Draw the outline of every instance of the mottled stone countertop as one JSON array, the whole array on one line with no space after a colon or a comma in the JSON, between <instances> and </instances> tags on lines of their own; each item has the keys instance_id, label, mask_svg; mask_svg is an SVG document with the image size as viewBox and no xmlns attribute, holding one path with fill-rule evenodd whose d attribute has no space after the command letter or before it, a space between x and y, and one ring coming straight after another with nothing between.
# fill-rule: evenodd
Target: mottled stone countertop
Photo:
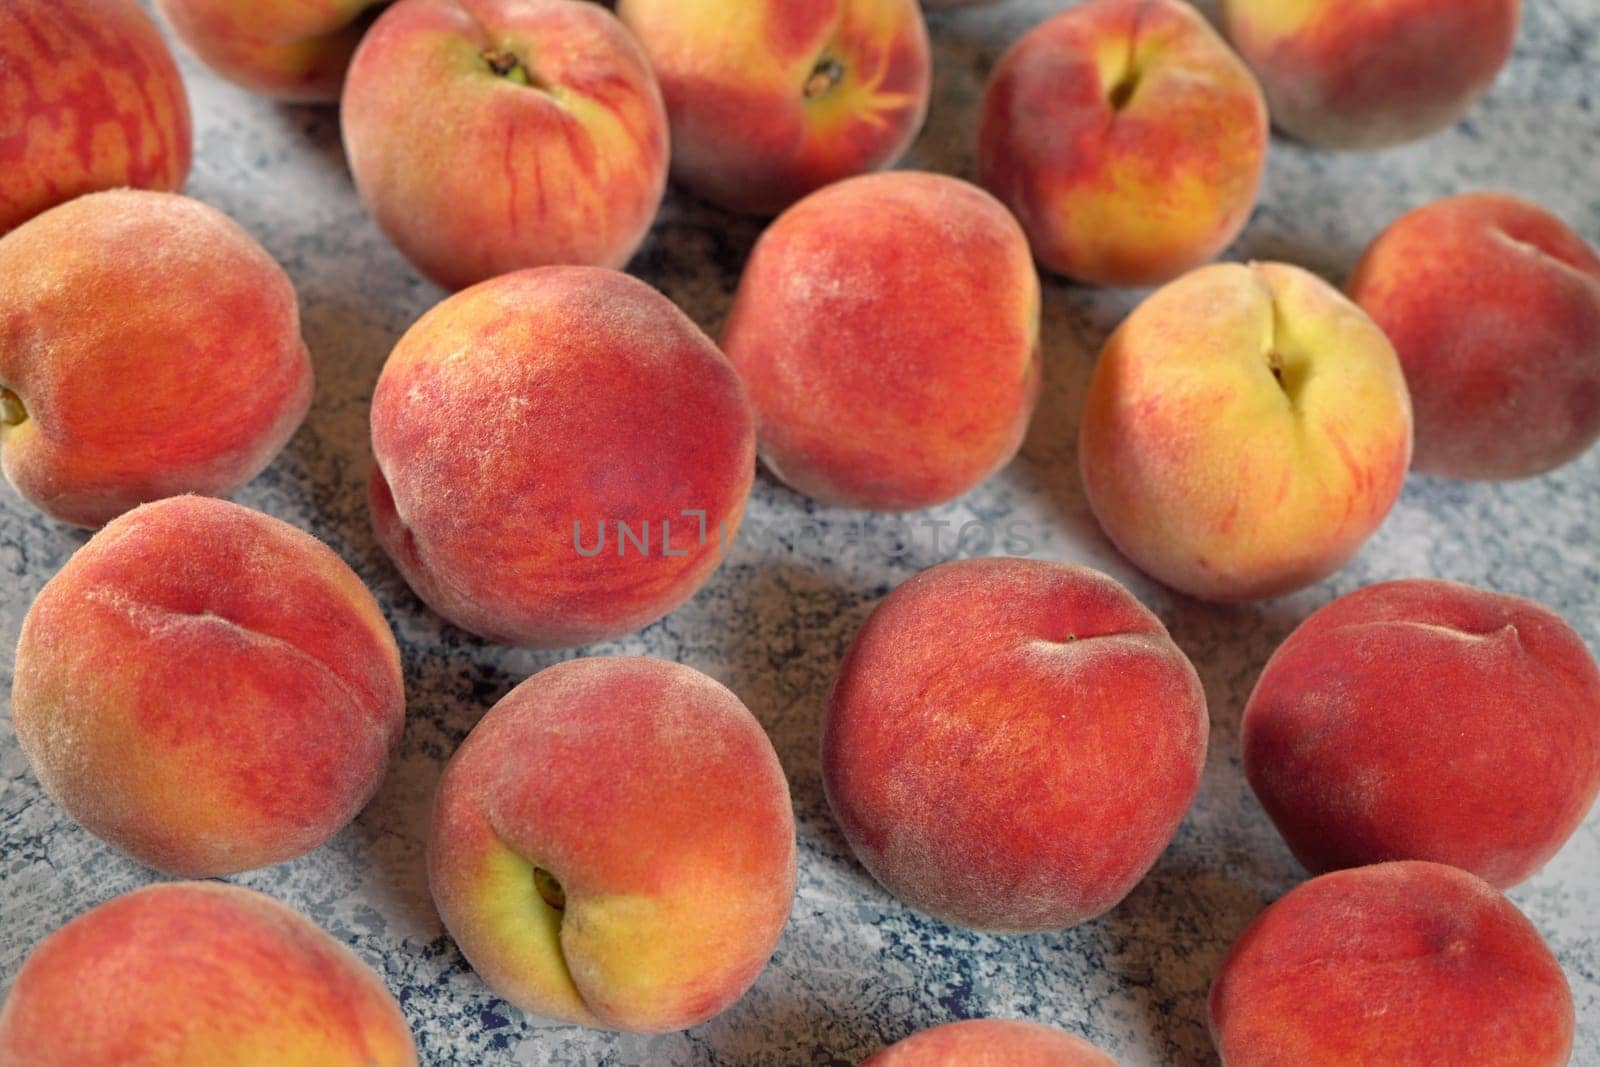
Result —
<instances>
[{"instance_id":1,"label":"mottled stone countertop","mask_svg":"<svg viewBox=\"0 0 1600 1067\"><path fill-rule=\"evenodd\" d=\"M792 919L771 966L732 1011L689 1033L647 1038L539 1026L488 992L443 933L424 884L424 820L444 761L493 701L559 656L498 648L443 625L410 594L373 540L364 503L368 400L382 361L402 331L441 296L389 248L359 206L344 164L334 110L274 106L223 84L184 56L198 127L197 163L188 191L238 218L284 264L298 285L319 383L312 414L283 456L236 499L305 528L333 546L376 591L405 651L410 717L402 749L374 803L328 845L301 859L235 879L305 911L379 970L404 1005L426 1064L850 1064L916 1029L957 1018L992 1015L1044 1020L1093 1039L1126 1064L1215 1064L1204 1021L1207 984L1226 947L1256 913L1304 877L1249 792L1240 769L1237 726L1244 699L1270 651L1310 611L1368 582L1407 576L1442 576L1536 599L1560 612L1600 650L1600 449L1553 475L1525 483L1481 486L1412 476L1393 515L1355 561L1332 579L1294 596L1248 607L1211 607L1170 593L1134 571L1098 533L1079 485L1074 436L1095 351L1142 294L1046 284L1043 334L1048 381L1022 457L979 490L898 530L889 519L818 508L762 476L745 530L726 564L693 602L640 634L587 652L655 655L685 662L732 686L769 730L792 783L800 836L800 883ZM1204 677L1213 738L1200 796L1169 851L1130 898L1104 918L1064 932L1026 937L979 936L918 916L881 891L852 859L824 804L816 745L820 704L843 647L878 596L951 552L921 520L1026 524L1037 554L1109 570L1159 613ZM1370 237L1401 211L1461 190L1496 186L1537 199L1600 244L1600 2L1539 0L1527 5L1517 53L1491 95L1457 128L1414 146L1373 154L1331 155L1275 141L1260 209L1229 258L1287 259L1341 281ZM67 918L156 877L88 835L42 794L6 718L0 720L0 986L8 986L30 949ZM1010 0L932 19L938 75L931 119L907 164L972 177L976 104L985 75L1005 45L1062 3ZM1600 811L1543 872L1510 894L1549 940L1573 987L1578 1011L1577 1064L1600 1065ZM631 270L663 289L708 330L719 328L758 227L673 193ZM0 488L0 682L9 694L17 632L31 598L86 537L43 518Z\"/></svg>"}]
</instances>

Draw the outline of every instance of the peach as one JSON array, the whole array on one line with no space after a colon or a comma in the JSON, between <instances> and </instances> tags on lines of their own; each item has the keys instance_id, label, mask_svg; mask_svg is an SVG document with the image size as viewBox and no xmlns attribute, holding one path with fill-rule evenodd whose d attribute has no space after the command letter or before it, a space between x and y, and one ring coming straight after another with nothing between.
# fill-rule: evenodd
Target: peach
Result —
<instances>
[{"instance_id":1,"label":"peach","mask_svg":"<svg viewBox=\"0 0 1600 1067\"><path fill-rule=\"evenodd\" d=\"M429 881L442 918L471 965L496 992L527 1011L586 1026L652 1032L682 1029L706 1020L736 1001L762 971L787 922L796 882L795 828L788 788L773 748L756 720L732 692L690 667L644 658L590 658L558 664L525 681L488 712L451 760L438 787L428 847Z\"/></svg>"},{"instance_id":2,"label":"peach","mask_svg":"<svg viewBox=\"0 0 1600 1067\"><path fill-rule=\"evenodd\" d=\"M288 102L322 103L338 101L347 66L373 14L386 0L217 0L153 0L175 33L202 61L227 80L247 90Z\"/></svg>"},{"instance_id":3,"label":"peach","mask_svg":"<svg viewBox=\"0 0 1600 1067\"><path fill-rule=\"evenodd\" d=\"M1489 884L1457 868L1424 862L1393 862L1328 874L1301 885L1268 908L1235 943L1214 981L1210 1004L1211 1031L1226 1067L1343 1067L1354 1064L1418 1067L1462 1063L1480 1067L1560 1067L1568 1062L1574 1035L1574 1007L1562 969L1532 924Z\"/></svg>"},{"instance_id":4,"label":"peach","mask_svg":"<svg viewBox=\"0 0 1600 1067\"><path fill-rule=\"evenodd\" d=\"M552 267L506 275L457 295L426 314L396 345L377 384L372 411L373 471L370 500L376 535L416 593L449 622L498 641L541 647L574 647L632 632L678 607L706 580L733 539L754 477L754 421L736 373L712 342L661 294L630 276L598 268Z\"/></svg>"},{"instance_id":5,"label":"peach","mask_svg":"<svg viewBox=\"0 0 1600 1067\"><path fill-rule=\"evenodd\" d=\"M1478 193L1447 198L1401 216L1369 247L1350 282L1349 293L1387 333L1397 349L1414 404L1416 424L1415 470L1471 479L1513 479L1542 474L1576 458L1600 438L1600 255L1559 219L1534 204L1504 194Z\"/></svg>"},{"instance_id":6,"label":"peach","mask_svg":"<svg viewBox=\"0 0 1600 1067\"><path fill-rule=\"evenodd\" d=\"M972 559L938 565L901 585L879 605L856 636L837 674L824 717L822 751L826 796L856 856L886 889L918 910L968 927L995 932L1032 932L1068 927L1105 913L1130 892L1167 846L1198 790L1209 726L1204 695L1194 669L1157 618L1111 578L1084 568L1036 560Z\"/></svg>"},{"instance_id":7,"label":"peach","mask_svg":"<svg viewBox=\"0 0 1600 1067\"><path fill-rule=\"evenodd\" d=\"M1552 857L1577 828L1600 789L1600 671L1580 636L1553 612L1531 601L1440 580L1405 580L1372 585L1333 602L1308 618L1272 656L1247 705L1241 725L1244 765L1250 784L1297 857L1314 873L1388 860L1431 860L1467 869L1502 889L1520 883Z\"/></svg>"},{"instance_id":8,"label":"peach","mask_svg":"<svg viewBox=\"0 0 1600 1067\"><path fill-rule=\"evenodd\" d=\"M639 45L613 15L596 4L574 0L397 0L370 29L352 63L342 100L345 148L360 196L383 231L420 272L445 288L456 289L517 269L562 264L622 267L642 241L662 200L668 167L668 126L659 88Z\"/></svg>"},{"instance_id":9,"label":"peach","mask_svg":"<svg viewBox=\"0 0 1600 1067\"><path fill-rule=\"evenodd\" d=\"M1116 1067L1115 1060L1084 1040L1051 1027L1028 1022L992 1019L975 1019L951 1023L921 1031L867 1059L860 1067L1045 1067Z\"/></svg>"},{"instance_id":10,"label":"peach","mask_svg":"<svg viewBox=\"0 0 1600 1067\"><path fill-rule=\"evenodd\" d=\"M1513 50L1521 0L1364 0L1358 3L1327 3L1322 0L1221 0L1221 22L1228 37L1261 79L1276 126L1298 139L1332 148L1378 148L1412 141L1453 124L1487 91Z\"/></svg>"},{"instance_id":11,"label":"peach","mask_svg":"<svg viewBox=\"0 0 1600 1067\"><path fill-rule=\"evenodd\" d=\"M304 419L312 394L312 368L301 334L296 292L281 268L240 226L207 205L174 194L122 190L90 194L50 209L0 241L0 461L6 476L21 495L59 521L95 528L138 504L186 492L224 496L248 482L274 458Z\"/></svg>"},{"instance_id":12,"label":"peach","mask_svg":"<svg viewBox=\"0 0 1600 1067\"><path fill-rule=\"evenodd\" d=\"M1268 117L1262 93L1251 74L1196 11L1181 0L1089 0L1049 18L1014 45L997 64L983 98L978 143L979 181L1015 211L1041 265L1078 281L1100 285L1149 285L1166 281L1213 258L1239 234L1251 213L1262 180L1268 137Z\"/></svg>"},{"instance_id":13,"label":"peach","mask_svg":"<svg viewBox=\"0 0 1600 1067\"><path fill-rule=\"evenodd\" d=\"M0 93L0 236L49 208L89 192L124 187L174 192L183 186L191 165L193 136L188 99L177 66L153 22L133 0L10 0L0 7L0 56L4 57L4 93Z\"/></svg>"},{"instance_id":14,"label":"peach","mask_svg":"<svg viewBox=\"0 0 1600 1067\"><path fill-rule=\"evenodd\" d=\"M100 530L45 586L24 619L17 655L11 714L19 743L49 795L90 831L150 867L191 878L222 875L281 862L318 846L353 818L375 790L403 730L404 698L398 649L375 601L347 566L324 545L286 523L231 503L202 497L178 497L137 508Z\"/></svg>"},{"instance_id":15,"label":"peach","mask_svg":"<svg viewBox=\"0 0 1600 1067\"><path fill-rule=\"evenodd\" d=\"M1040 288L1023 233L1001 204L973 185L934 174L896 172L850 179L813 194L781 216L760 239L746 267L723 337L724 348L751 392L763 461L780 479L802 492L829 503L902 512L945 502L969 490L1012 459L1021 443L1037 400L1041 375L1039 348Z\"/></svg>"},{"instance_id":16,"label":"peach","mask_svg":"<svg viewBox=\"0 0 1600 1067\"><path fill-rule=\"evenodd\" d=\"M1297 267L1270 264L1216 265L1191 273L1145 300L1108 340L1094 371L1080 432L1080 463L1088 499L1106 534L1139 568L1177 590L1212 601L1240 601L1283 594L1317 582L1342 566L1380 524L1397 498L1410 461L1412 428L1408 393L1395 352L1384 334L1363 312L1329 285Z\"/></svg>"},{"instance_id":17,"label":"peach","mask_svg":"<svg viewBox=\"0 0 1600 1067\"><path fill-rule=\"evenodd\" d=\"M42 942L23 965L0 1016L0 1061L22 1067L405 1067L418 1064L413 1041L399 1007L380 979L352 952L296 912L259 893L219 883L193 882L150 886L116 898L74 919Z\"/></svg>"},{"instance_id":18,"label":"peach","mask_svg":"<svg viewBox=\"0 0 1600 1067\"><path fill-rule=\"evenodd\" d=\"M673 178L686 188L729 210L770 216L826 184L893 164L911 143L924 121L930 96L931 58L927 32L916 0L824 0L798 4L788 0L753 0L731 5L722 0L618 0L617 13L638 36L660 81L671 125Z\"/></svg>"}]
</instances>

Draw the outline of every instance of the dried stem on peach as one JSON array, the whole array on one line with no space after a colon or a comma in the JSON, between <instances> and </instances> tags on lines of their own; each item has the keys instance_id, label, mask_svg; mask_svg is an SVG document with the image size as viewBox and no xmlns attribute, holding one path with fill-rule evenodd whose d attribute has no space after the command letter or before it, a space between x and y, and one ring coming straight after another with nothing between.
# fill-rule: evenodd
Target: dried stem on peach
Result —
<instances>
[{"instance_id":1,"label":"dried stem on peach","mask_svg":"<svg viewBox=\"0 0 1600 1067\"><path fill-rule=\"evenodd\" d=\"M20 425L28 418L26 409L18 395L9 389L0 385L0 426L9 427Z\"/></svg>"}]
</instances>

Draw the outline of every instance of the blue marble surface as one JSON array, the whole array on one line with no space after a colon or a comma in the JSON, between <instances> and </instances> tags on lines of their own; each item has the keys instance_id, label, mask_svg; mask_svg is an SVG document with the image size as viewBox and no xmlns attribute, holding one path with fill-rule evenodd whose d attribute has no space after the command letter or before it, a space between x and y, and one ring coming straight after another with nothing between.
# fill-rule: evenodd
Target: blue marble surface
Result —
<instances>
[{"instance_id":1,"label":"blue marble surface","mask_svg":"<svg viewBox=\"0 0 1600 1067\"><path fill-rule=\"evenodd\" d=\"M878 596L951 553L921 526L904 538L885 519L816 507L762 476L746 529L726 564L694 602L640 634L586 652L660 655L687 663L732 686L769 730L792 784L800 837L800 883L792 919L773 961L749 995L723 1016L690 1032L647 1039L540 1025L489 993L445 936L426 892L423 864L426 811L445 760L486 709L520 680L561 657L491 646L441 624L408 591L372 539L362 491L368 466L367 403L382 360L403 330L441 297L389 248L357 203L344 164L333 110L274 106L223 84L184 56L197 119L197 165L188 191L234 215L282 261L298 285L319 385L310 419L279 460L236 498L324 538L374 587L405 651L410 717L402 749L374 803L347 829L311 856L235 879L305 911L379 970L404 1005L426 1064L850 1064L919 1028L962 1017L1000 1015L1052 1022L1095 1041L1128 1065L1216 1063L1204 1026L1207 985L1229 943L1262 907L1304 878L1249 792L1240 770L1237 723L1243 702L1269 652L1310 611L1365 583L1405 576L1442 576L1534 598L1559 611L1600 649L1600 449L1554 475L1521 484L1471 485L1413 476L1388 523L1344 572L1301 594L1254 606L1215 608L1172 594L1139 575L1102 538L1089 514L1076 473L1075 429L1094 352L1142 294L1047 284L1044 315L1047 385L1022 457L975 493L917 519L1027 523L1040 556L1096 565L1123 580L1164 619L1202 674L1211 706L1213 742L1199 799L1161 863L1127 901L1104 918L1061 933L1024 937L978 936L916 915L882 892L852 859L823 802L816 737L820 704L843 647ZM1458 127L1417 145L1374 154L1330 155L1275 141L1260 210L1229 257L1287 259L1341 281L1368 240L1399 212L1462 189L1499 187L1539 200L1600 244L1600 5L1594 0L1536 0L1527 6L1517 55L1491 95ZM91 837L45 797L16 744L7 715L0 723L0 987L8 986L32 946L71 916L157 877ZM931 121L906 162L971 178L977 94L1001 49L1062 3L1015 0L932 19L938 73ZM1600 815L1593 815L1547 869L1510 895L1547 937L1571 983L1578 1010L1577 1064L1600 1065ZM721 324L757 226L673 193L631 270L663 289L709 331ZM14 646L26 605L86 536L51 523L0 488L0 683L9 694Z\"/></svg>"}]
</instances>

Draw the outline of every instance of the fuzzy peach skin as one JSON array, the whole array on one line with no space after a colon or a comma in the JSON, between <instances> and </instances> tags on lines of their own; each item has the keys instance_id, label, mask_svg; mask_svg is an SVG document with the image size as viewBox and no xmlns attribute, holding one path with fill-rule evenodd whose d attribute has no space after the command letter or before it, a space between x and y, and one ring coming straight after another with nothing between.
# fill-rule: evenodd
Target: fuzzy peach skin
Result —
<instances>
[{"instance_id":1,"label":"fuzzy peach skin","mask_svg":"<svg viewBox=\"0 0 1600 1067\"><path fill-rule=\"evenodd\" d=\"M0 468L21 495L59 521L93 528L143 502L187 492L226 496L250 480L274 458L299 426L312 400L312 367L301 334L296 292L280 266L235 222L198 201L167 193L121 190L90 194L47 211L0 241Z\"/></svg>"},{"instance_id":2,"label":"fuzzy peach skin","mask_svg":"<svg viewBox=\"0 0 1600 1067\"><path fill-rule=\"evenodd\" d=\"M1210 1028L1224 1067L1433 1067L1452 1063L1480 1067L1560 1067L1568 1063L1574 1032L1574 1006L1562 969L1532 924L1491 886L1470 874L1442 864L1397 861L1333 873L1301 885L1268 908L1236 942L1217 974L1210 997Z\"/></svg>"},{"instance_id":3,"label":"fuzzy peach skin","mask_svg":"<svg viewBox=\"0 0 1600 1067\"><path fill-rule=\"evenodd\" d=\"M1453 124L1486 92L1512 53L1519 20L1520 0L1359 0L1334 4L1319 0L1221 0L1221 23L1228 37L1262 81L1275 125L1296 138L1331 148L1372 149L1413 141Z\"/></svg>"},{"instance_id":4,"label":"fuzzy peach skin","mask_svg":"<svg viewBox=\"0 0 1600 1067\"><path fill-rule=\"evenodd\" d=\"M0 1015L0 1063L29 1067L416 1067L416 1049L400 1009L377 975L345 947L296 912L259 893L221 883L195 882L150 886L116 898L72 920L41 943L24 964Z\"/></svg>"},{"instance_id":5,"label":"fuzzy peach skin","mask_svg":"<svg viewBox=\"0 0 1600 1067\"><path fill-rule=\"evenodd\" d=\"M1016 212L1041 264L1072 279L1096 285L1149 285L1164 282L1213 258L1243 230L1257 197L1265 163L1269 122L1261 90L1245 66L1191 6L1178 0L1089 0L1048 19L1013 46L998 63L983 97L978 144L979 181Z\"/></svg>"},{"instance_id":6,"label":"fuzzy peach skin","mask_svg":"<svg viewBox=\"0 0 1600 1067\"><path fill-rule=\"evenodd\" d=\"M430 311L401 339L382 372L372 404L372 439L376 462L369 496L377 536L417 594L447 620L490 639L538 647L573 647L633 632L678 607L706 580L735 536L754 475L754 425L746 396L732 367L707 337L661 294L626 274L595 268L545 268L501 277L457 295Z\"/></svg>"},{"instance_id":7,"label":"fuzzy peach skin","mask_svg":"<svg viewBox=\"0 0 1600 1067\"><path fill-rule=\"evenodd\" d=\"M1271 658L1243 714L1243 762L1250 784L1297 857L1314 872L1396 859L1432 860L1469 870L1503 890L1526 879L1554 855L1577 828L1600 791L1600 671L1580 636L1557 615L1533 601L1438 580L1404 580L1369 586L1325 606L1299 627Z\"/></svg>"},{"instance_id":8,"label":"fuzzy peach skin","mask_svg":"<svg viewBox=\"0 0 1600 1067\"><path fill-rule=\"evenodd\" d=\"M175 192L184 185L191 163L193 134L188 100L177 66L154 24L134 0L10 0L0 5L0 71L4 71L0 108L0 236L47 209L86 193L123 186Z\"/></svg>"},{"instance_id":9,"label":"fuzzy peach skin","mask_svg":"<svg viewBox=\"0 0 1600 1067\"><path fill-rule=\"evenodd\" d=\"M1399 494L1411 457L1412 424L1408 394L1395 352L1380 328L1332 287L1297 267L1269 263L1204 267L1158 291L1137 308L1109 339L1095 367L1080 432L1080 464L1088 499L1106 534L1139 568L1177 590L1212 601L1240 601L1280 595L1314 583L1341 567L1381 523Z\"/></svg>"},{"instance_id":10,"label":"fuzzy peach skin","mask_svg":"<svg viewBox=\"0 0 1600 1067\"><path fill-rule=\"evenodd\" d=\"M723 0L618 0L617 14L637 34L660 80L671 124L673 178L686 188L732 211L770 216L823 185L893 164L910 145L926 117L931 84L931 58L927 32L916 0L750 0L732 5Z\"/></svg>"},{"instance_id":11,"label":"fuzzy peach skin","mask_svg":"<svg viewBox=\"0 0 1600 1067\"><path fill-rule=\"evenodd\" d=\"M796 880L795 828L788 788L773 748L756 720L733 693L691 667L645 658L589 658L556 665L525 681L491 709L451 759L436 796L428 848L429 882L444 923L478 974L500 995L528 1011L580 1025L648 1032L679 1030L698 1024L727 1008L753 983L775 948L790 911Z\"/></svg>"},{"instance_id":12,"label":"fuzzy peach skin","mask_svg":"<svg viewBox=\"0 0 1600 1067\"><path fill-rule=\"evenodd\" d=\"M384 6L385 0L153 0L173 31L202 61L227 80L247 90L288 102L322 103L337 101L348 64L374 11Z\"/></svg>"},{"instance_id":13,"label":"fuzzy peach skin","mask_svg":"<svg viewBox=\"0 0 1600 1067\"><path fill-rule=\"evenodd\" d=\"M521 268L561 264L621 267L638 247L654 218L664 192L668 163L668 126L659 88L642 50L615 17L596 4L574 0L397 0L368 32L351 66L342 105L344 142L358 191L380 227L418 270L445 288L456 289Z\"/></svg>"},{"instance_id":14,"label":"fuzzy peach skin","mask_svg":"<svg viewBox=\"0 0 1600 1067\"><path fill-rule=\"evenodd\" d=\"M861 1067L1116 1067L1115 1060L1086 1041L1049 1026L1027 1022L992 1019L974 1019L937 1026L915 1034L865 1060Z\"/></svg>"},{"instance_id":15,"label":"fuzzy peach skin","mask_svg":"<svg viewBox=\"0 0 1600 1067\"><path fill-rule=\"evenodd\" d=\"M284 861L315 848L350 821L375 791L403 729L404 699L398 649L374 599L348 567L324 545L286 523L231 503L202 497L176 497L138 508L102 529L47 583L25 617L18 648L11 710L18 741L49 795L94 834L156 870L188 877L220 876Z\"/></svg>"},{"instance_id":16,"label":"fuzzy peach skin","mask_svg":"<svg viewBox=\"0 0 1600 1067\"><path fill-rule=\"evenodd\" d=\"M781 216L760 239L747 265L721 341L747 386L756 412L762 460L780 479L809 496L831 503L884 511L909 511L948 501L971 489L1015 457L1035 407L1041 378L1039 346L1040 288L1024 235L1004 207L979 188L949 177L913 172L892 172L849 179L813 194Z\"/></svg>"},{"instance_id":17,"label":"fuzzy peach skin","mask_svg":"<svg viewBox=\"0 0 1600 1067\"><path fill-rule=\"evenodd\" d=\"M984 559L943 563L904 583L878 606L852 642L835 680L823 721L822 756L827 799L858 859L886 889L915 908L963 926L995 932L1033 932L1072 926L1108 911L1133 889L1173 837L1198 788L1209 733L1205 699L1196 672L1157 618L1115 581L1093 570L1038 560Z\"/></svg>"},{"instance_id":18,"label":"fuzzy peach skin","mask_svg":"<svg viewBox=\"0 0 1600 1067\"><path fill-rule=\"evenodd\" d=\"M1370 246L1349 283L1348 292L1388 334L1399 354L1415 408L1416 448L1413 467L1423 472L1470 479L1512 479L1539 475L1577 458L1600 437L1600 255L1562 221L1533 203L1499 193L1475 193L1443 199L1402 216Z\"/></svg>"}]
</instances>

